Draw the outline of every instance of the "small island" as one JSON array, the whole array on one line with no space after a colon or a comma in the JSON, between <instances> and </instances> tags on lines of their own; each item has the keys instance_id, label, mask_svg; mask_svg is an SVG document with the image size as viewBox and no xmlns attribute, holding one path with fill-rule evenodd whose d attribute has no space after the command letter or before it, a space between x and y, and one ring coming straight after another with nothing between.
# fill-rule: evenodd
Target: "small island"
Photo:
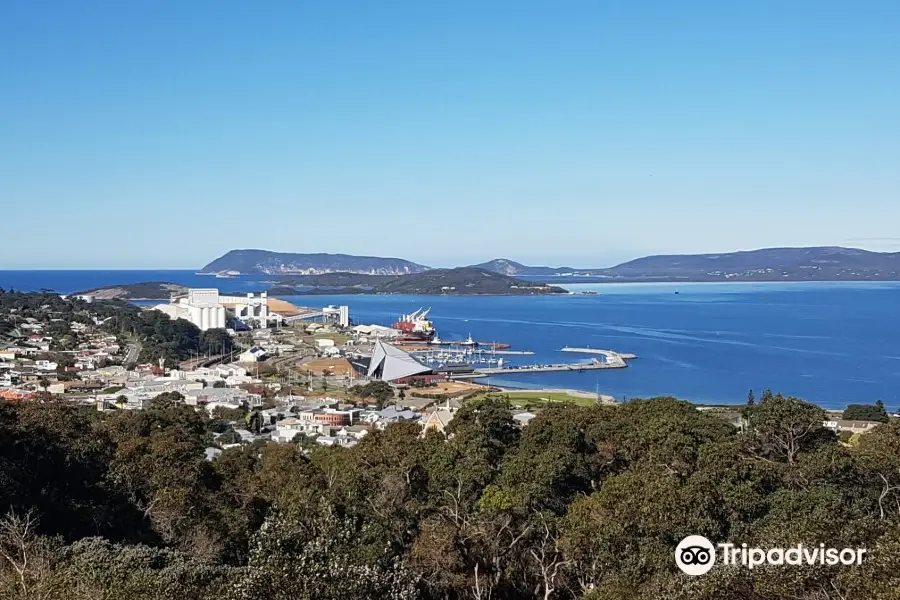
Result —
<instances>
[{"instance_id":1,"label":"small island","mask_svg":"<svg viewBox=\"0 0 900 600\"><path fill-rule=\"evenodd\" d=\"M434 269L420 273L394 276L342 273L287 277L271 291L283 295L324 294L394 294L417 295L528 295L567 294L567 289L545 283L529 281L501 274L485 269L473 267L462 267L449 269Z\"/></svg>"},{"instance_id":2,"label":"small island","mask_svg":"<svg viewBox=\"0 0 900 600\"><path fill-rule=\"evenodd\" d=\"M275 296L314 295L387 294L402 295L533 295L568 294L566 289L545 283L534 282L504 275L480 268L463 267L451 269L436 269L409 275L377 275L346 273L335 273L285 277L266 291ZM90 295L98 299L145 300L167 300L174 294L183 294L188 290L185 286L164 282L141 283L110 286L83 291L76 294Z\"/></svg>"}]
</instances>

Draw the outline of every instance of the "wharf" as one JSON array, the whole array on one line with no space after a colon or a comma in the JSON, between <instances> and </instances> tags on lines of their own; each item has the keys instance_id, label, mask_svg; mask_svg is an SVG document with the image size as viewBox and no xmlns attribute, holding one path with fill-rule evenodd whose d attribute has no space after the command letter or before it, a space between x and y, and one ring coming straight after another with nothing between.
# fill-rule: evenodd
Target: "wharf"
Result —
<instances>
[{"instance_id":1,"label":"wharf","mask_svg":"<svg viewBox=\"0 0 900 600\"><path fill-rule=\"evenodd\" d=\"M614 351L601 349L570 347L566 346L559 351L563 352L602 355L606 357L607 361L612 360L614 361L618 359L625 360L635 359L638 357L634 354L626 353L619 353Z\"/></svg>"},{"instance_id":2,"label":"wharf","mask_svg":"<svg viewBox=\"0 0 900 600\"><path fill-rule=\"evenodd\" d=\"M472 374L461 375L457 377L474 378L484 377L496 375L551 372L570 371L578 372L592 370L600 370L622 368L628 367L624 360L609 362L602 362L595 359L590 363L553 364L547 365L534 365L492 368L476 368Z\"/></svg>"}]
</instances>

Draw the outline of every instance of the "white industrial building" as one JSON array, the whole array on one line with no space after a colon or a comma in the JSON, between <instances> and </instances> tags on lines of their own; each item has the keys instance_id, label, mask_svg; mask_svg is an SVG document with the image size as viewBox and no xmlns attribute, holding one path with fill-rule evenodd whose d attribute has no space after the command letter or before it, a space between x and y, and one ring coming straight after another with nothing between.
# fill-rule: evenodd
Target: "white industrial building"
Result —
<instances>
[{"instance_id":1,"label":"white industrial building","mask_svg":"<svg viewBox=\"0 0 900 600\"><path fill-rule=\"evenodd\" d=\"M325 320L334 322L343 327L348 327L350 323L349 312L349 307L345 305L338 306L330 305L322 309L322 312Z\"/></svg>"},{"instance_id":2,"label":"white industrial building","mask_svg":"<svg viewBox=\"0 0 900 600\"><path fill-rule=\"evenodd\" d=\"M357 335L373 338L379 338L383 337L388 338L398 337L404 334L402 331L388 327L377 325L358 325L352 328L352 332Z\"/></svg>"},{"instance_id":3,"label":"white industrial building","mask_svg":"<svg viewBox=\"0 0 900 600\"><path fill-rule=\"evenodd\" d=\"M168 304L160 304L153 307L175 319L182 318L194 324L203 331L215 328L225 328L230 315L252 328L265 328L299 320L322 318L326 321L346 326L350 323L349 306L330 306L318 311L310 309L299 309L288 303L272 298L278 312L273 312L270 306L267 291L258 294L248 293L244 296L220 295L217 288L190 288L186 295L174 296ZM281 312L291 315L287 319Z\"/></svg>"},{"instance_id":4,"label":"white industrial building","mask_svg":"<svg viewBox=\"0 0 900 600\"><path fill-rule=\"evenodd\" d=\"M221 296L217 288L190 288L185 296L173 297L169 304L158 304L153 308L169 315L173 319L182 318L194 324L203 331L215 328L226 328L227 311L232 311L235 318L245 323L267 328L270 323L279 324L282 319L281 315L269 312L267 292L263 292L258 295L249 292L246 296Z\"/></svg>"},{"instance_id":5,"label":"white industrial building","mask_svg":"<svg viewBox=\"0 0 900 600\"><path fill-rule=\"evenodd\" d=\"M189 289L186 297L175 298L168 304L160 304L153 308L165 313L172 319L182 318L192 323L203 331L215 328L226 328L226 310L220 299L218 289L212 288L203 288L199 289Z\"/></svg>"},{"instance_id":6,"label":"white industrial building","mask_svg":"<svg viewBox=\"0 0 900 600\"><path fill-rule=\"evenodd\" d=\"M240 296L220 296L220 302L225 305L234 312L235 317L239 320L247 324L254 323L263 328L268 327L270 322L276 325L282 321L282 315L269 312L267 292L262 292L258 295L249 292L246 297Z\"/></svg>"}]
</instances>

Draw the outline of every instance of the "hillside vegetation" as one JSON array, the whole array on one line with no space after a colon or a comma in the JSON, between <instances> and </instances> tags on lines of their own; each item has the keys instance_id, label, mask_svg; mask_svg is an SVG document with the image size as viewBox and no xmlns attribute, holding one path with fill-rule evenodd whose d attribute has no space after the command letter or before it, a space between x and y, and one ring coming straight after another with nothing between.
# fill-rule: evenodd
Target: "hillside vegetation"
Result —
<instances>
[{"instance_id":1,"label":"hillside vegetation","mask_svg":"<svg viewBox=\"0 0 900 600\"><path fill-rule=\"evenodd\" d=\"M423 273L401 277L376 285L373 289L375 293L400 294L502 294L523 295L557 293L566 293L565 289L506 276L483 269L464 267L452 269L435 269Z\"/></svg>"},{"instance_id":2,"label":"hillside vegetation","mask_svg":"<svg viewBox=\"0 0 900 600\"><path fill-rule=\"evenodd\" d=\"M327 293L334 294L360 293L377 294L444 295L524 295L566 293L562 288L499 274L489 270L472 267L463 267L452 269L434 269L421 273L398 276L370 275L345 273L335 273L320 275L286 277L271 292L279 295Z\"/></svg>"},{"instance_id":3,"label":"hillside vegetation","mask_svg":"<svg viewBox=\"0 0 900 600\"><path fill-rule=\"evenodd\" d=\"M148 410L104 413L63 403L0 403L0 551L0 596L3 600L48 598L138 600L374 599L617 600L894 600L900 580L900 426L892 421L860 437L857 446L842 445L822 426L823 410L800 401L766 393L760 403L746 408L744 432L673 398L639 399L620 406L549 407L522 430L515 425L505 400L493 396L465 405L450 423L447 435L432 432L423 438L418 424L394 424L366 436L351 449L258 443L228 449L210 462L203 452L223 424L182 404L176 394L159 397ZM812 546L868 548L867 560L860 566L715 567L707 575L691 578L676 569L672 550L686 534L767 547Z\"/></svg>"}]
</instances>

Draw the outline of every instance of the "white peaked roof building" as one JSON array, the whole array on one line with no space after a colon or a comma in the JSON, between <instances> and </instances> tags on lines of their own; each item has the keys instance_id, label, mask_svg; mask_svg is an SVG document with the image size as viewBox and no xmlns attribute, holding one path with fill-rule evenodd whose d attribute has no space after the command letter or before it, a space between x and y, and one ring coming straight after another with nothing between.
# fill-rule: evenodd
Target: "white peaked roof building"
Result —
<instances>
[{"instance_id":1,"label":"white peaked roof building","mask_svg":"<svg viewBox=\"0 0 900 600\"><path fill-rule=\"evenodd\" d=\"M409 354L393 346L378 340L375 345L374 352L367 373L368 377L372 377L386 381L392 381L419 374L431 372L431 368L421 363Z\"/></svg>"}]
</instances>

